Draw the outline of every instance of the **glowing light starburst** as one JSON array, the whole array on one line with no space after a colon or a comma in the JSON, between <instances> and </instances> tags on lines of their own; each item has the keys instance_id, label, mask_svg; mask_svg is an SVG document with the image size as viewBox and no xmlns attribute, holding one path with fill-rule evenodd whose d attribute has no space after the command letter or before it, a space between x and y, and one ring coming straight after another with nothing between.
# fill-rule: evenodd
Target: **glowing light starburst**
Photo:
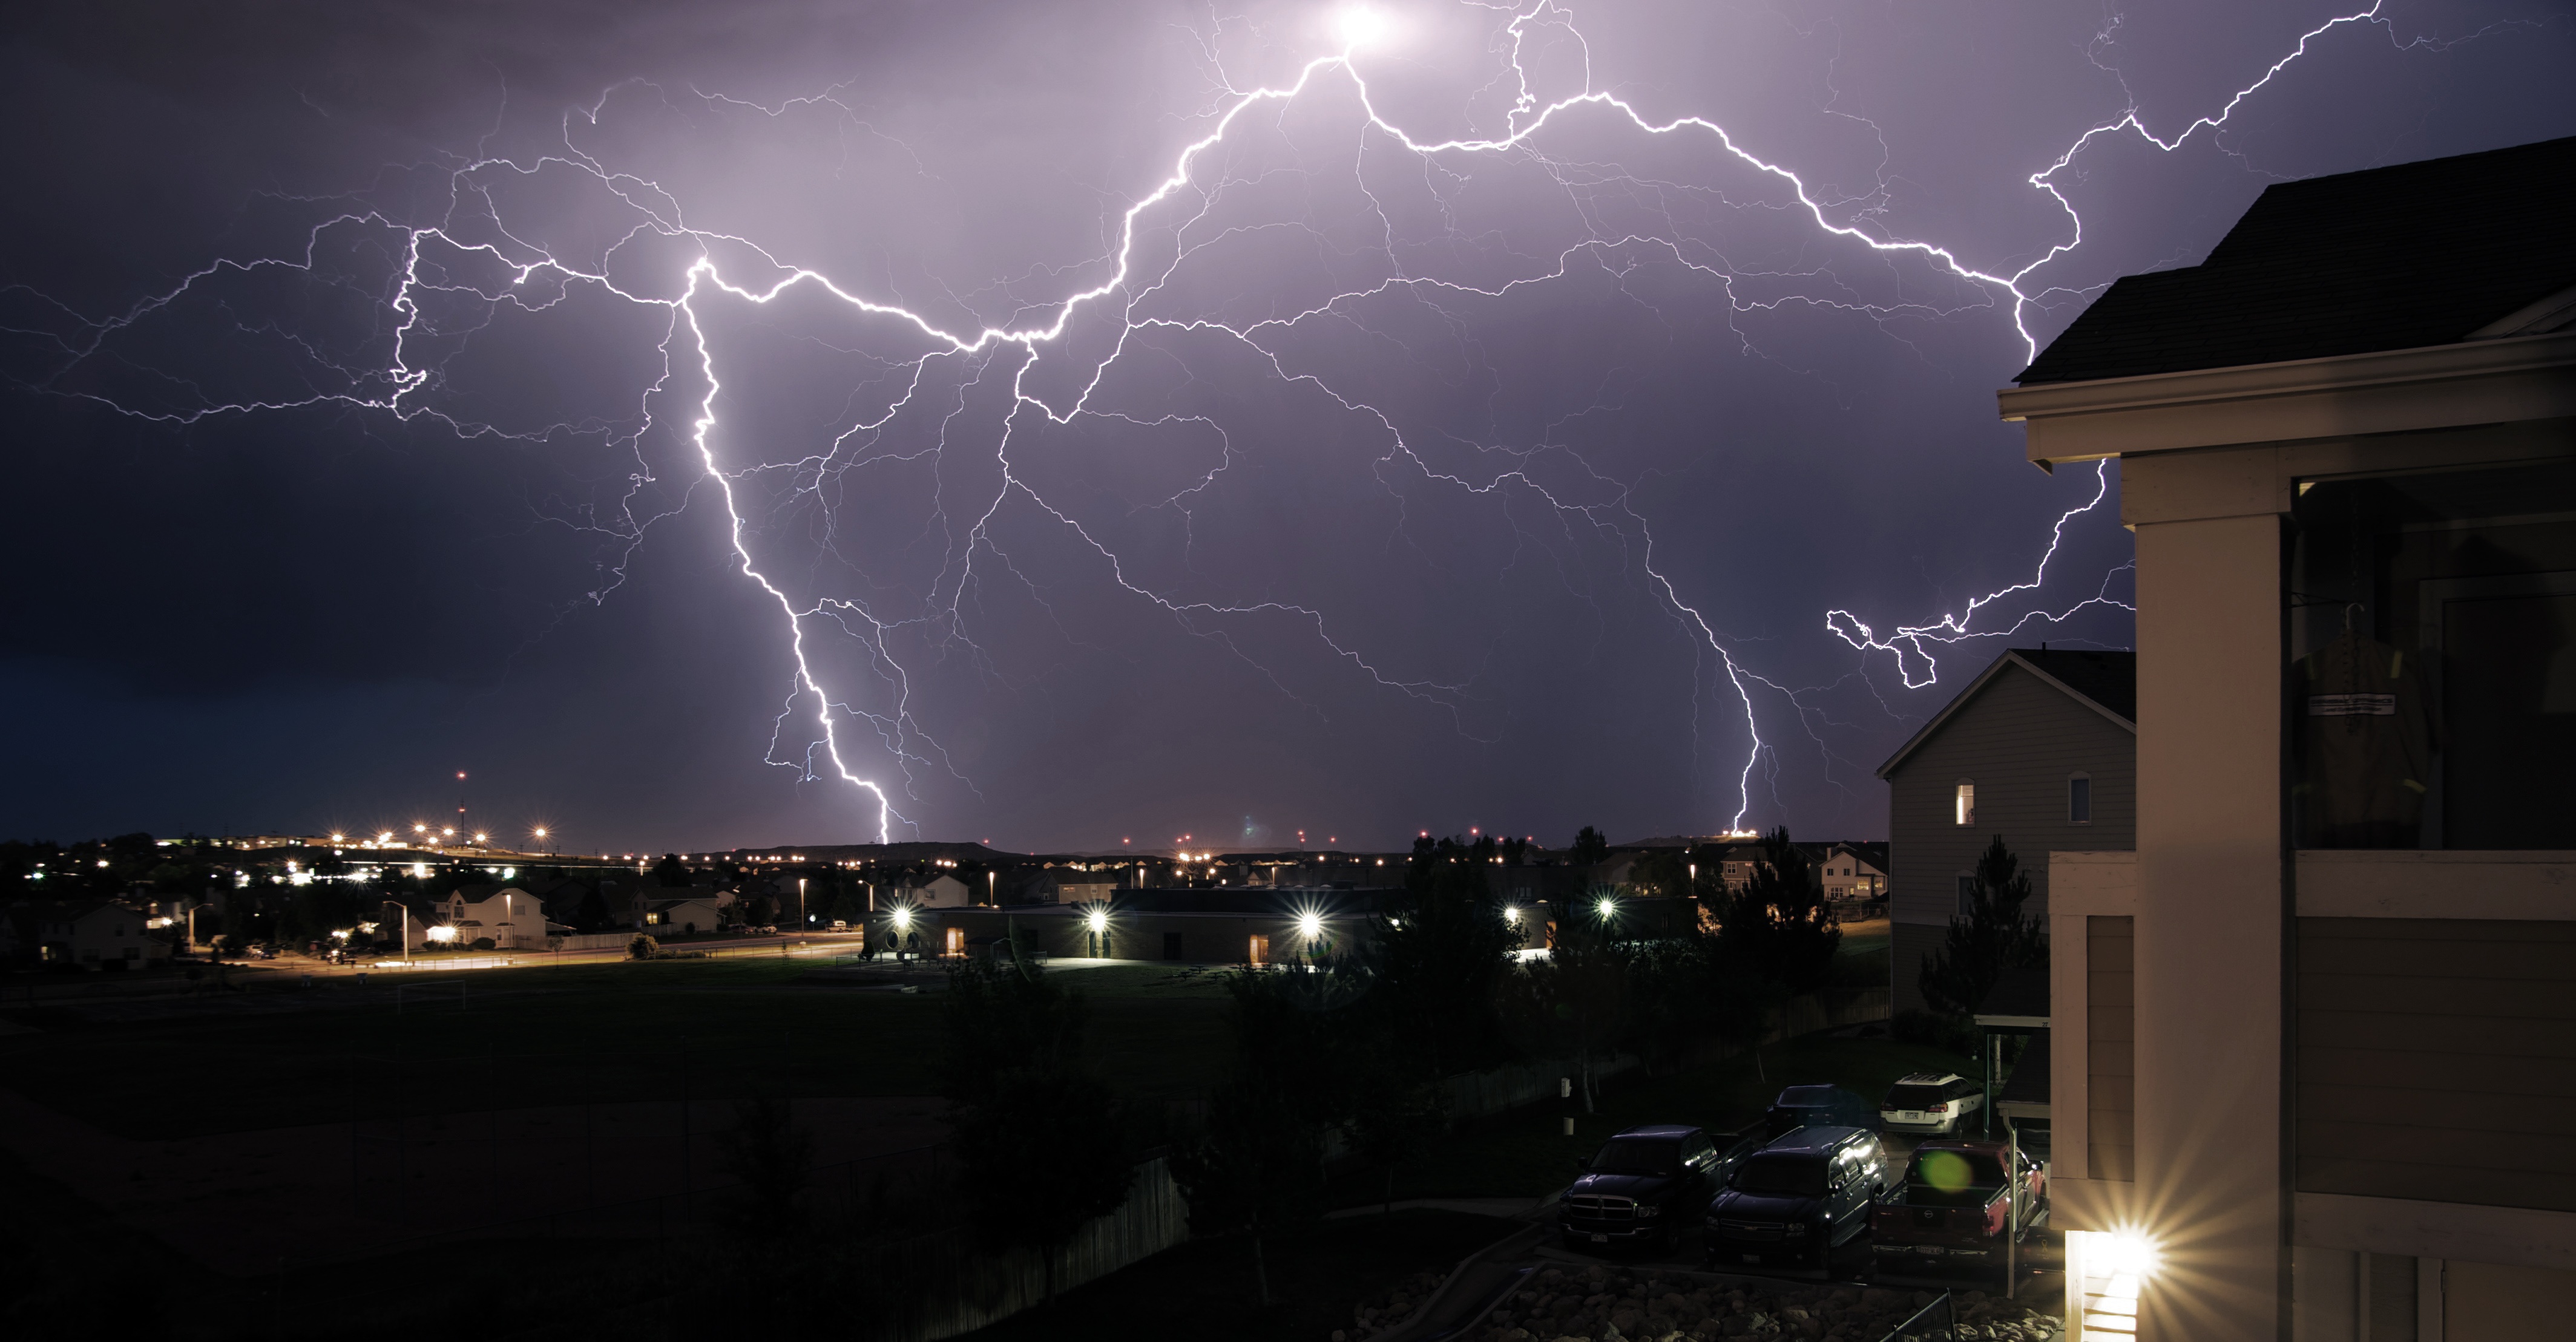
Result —
<instances>
[{"instance_id":1,"label":"glowing light starburst","mask_svg":"<svg viewBox=\"0 0 2576 1342\"><path fill-rule=\"evenodd\" d=\"M1762 675L1666 569L1632 481L1618 481L1570 451L1588 495L1519 466L1476 478L1436 468L1407 438L1395 413L1282 355L1289 337L1347 321L1354 306L1391 293L1497 300L1564 278L1572 264L1644 254L1712 281L1733 315L1800 302L1873 316L2003 308L2027 351L2041 270L2083 244L2083 219L2059 183L2088 145L2121 135L2166 152L2222 130L2242 105L2335 28L2385 22L2379 4L2323 22L2218 110L2159 137L2135 109L2084 130L2027 181L2064 213L2066 235L2025 266L1981 266L1949 244L1888 234L1709 116L1653 117L1596 83L1585 51L1578 88L1543 97L1525 47L1541 31L1582 46L1571 12L1548 0L1496 12L1504 83L1518 90L1497 134L1422 138L1384 110L1365 57L1411 35L1389 11L1359 4L1331 11L1324 24L1335 46L1277 85L1220 89L1204 133L1179 148L1167 173L1118 214L1098 280L1021 306L1021 319L961 327L775 254L754 239L691 225L674 191L578 148L567 117L562 151L524 160L484 155L446 167L454 208L426 224L376 208L349 209L312 226L302 256L215 261L119 317L76 323L40 390L168 424L316 406L348 407L442 425L461 436L544 440L476 419L443 396L439 365L475 312L542 311L581 289L660 315L662 366L615 437L638 452L668 399L694 404L684 437L727 517L733 566L777 608L794 668L768 759L868 797L881 842L902 825L889 768L908 794L917 769L963 776L916 716L913 676L894 635L934 625L966 646L966 595L982 563L1027 581L995 533L999 510L1014 499L1037 509L1100 561L1109 583L1257 666L1283 694L1296 694L1230 632L1250 620L1294 628L1369 682L1460 718L1469 687L1381 665L1319 605L1281 596L1229 602L1160 589L1023 472L1012 451L1023 426L1087 420L1208 432L1223 448L1222 461L1176 503L1215 480L1234 459L1225 427L1203 414L1135 411L1114 403L1110 373L1144 335L1179 332L1225 340L1280 383L1318 391L1385 445L1382 461L1469 496L1525 496L1552 510L1564 526L1633 536L1646 588L1728 685L1747 737L1729 828L1744 828L1765 746L1758 696L1779 695L1813 738L1805 690ZM1781 297L1744 296L1724 262L1666 232L1602 226L1508 280L1412 273L1389 258L1383 276L1253 320L1177 312L1164 292L1213 239L1190 233L1229 184L1221 152L1259 116L1328 96L1356 105L1365 154L1401 155L1429 175L1517 157L1557 170L1544 142L1577 118L1644 139L1691 145L1780 192L1777 206L1820 240L1918 264L1979 297L1950 308L1853 298L1829 285ZM756 555L744 484L769 465L735 461L719 409L727 394L709 309L717 301L767 308L792 296L822 301L907 334L916 352L890 360L901 392L841 430L831 451L905 418L940 417L935 451L948 451L955 406L934 402L934 369L992 370L1008 381L1008 410L989 449L998 484L972 507L957 560L943 568L921 614L885 614L865 596L799 595ZM173 377L148 397L107 392L74 372L124 355L110 344L206 287L276 272L318 274L322 256L359 238L393 243L387 348L377 363L310 355L306 385L292 392L189 401L188 380ZM2106 467L2091 499L2061 515L2030 578L1883 635L1844 609L1828 610L1824 626L1863 657L1891 655L1909 689L1935 683L1939 649L2121 603L2104 588L2068 608L1995 618L1998 602L2037 595L2072 523L2099 507L2111 490ZM623 240L580 257L513 233L499 185L565 172L596 182L631 220ZM824 636L854 640L874 685L835 683L813 651ZM681 254L676 273L639 285L618 249L649 241ZM653 472L642 465L621 516L599 524L631 548L662 514L637 516L635 498ZM861 768L850 733L873 737L882 765ZM622 560L588 599L603 601L625 576ZM1108 351L1079 356L1068 347L1078 329ZM799 719L815 733L800 753L786 735ZM816 480L832 465L821 458L788 464ZM1054 376L1050 355L1089 376ZM597 126L606 97L582 118Z\"/></svg>"}]
</instances>

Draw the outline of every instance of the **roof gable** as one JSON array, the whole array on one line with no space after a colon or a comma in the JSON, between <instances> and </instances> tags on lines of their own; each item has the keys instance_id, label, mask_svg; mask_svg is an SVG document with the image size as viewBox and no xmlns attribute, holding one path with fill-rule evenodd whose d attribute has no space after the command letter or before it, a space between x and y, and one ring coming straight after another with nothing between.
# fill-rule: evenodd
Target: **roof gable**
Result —
<instances>
[{"instance_id":1,"label":"roof gable","mask_svg":"<svg viewBox=\"0 0 2576 1342\"><path fill-rule=\"evenodd\" d=\"M1885 779L2009 668L2017 668L2126 730L2135 734L2135 653L2124 651L2094 652L2051 651L2046 649L2007 649L1876 770L1876 776Z\"/></svg>"}]
</instances>

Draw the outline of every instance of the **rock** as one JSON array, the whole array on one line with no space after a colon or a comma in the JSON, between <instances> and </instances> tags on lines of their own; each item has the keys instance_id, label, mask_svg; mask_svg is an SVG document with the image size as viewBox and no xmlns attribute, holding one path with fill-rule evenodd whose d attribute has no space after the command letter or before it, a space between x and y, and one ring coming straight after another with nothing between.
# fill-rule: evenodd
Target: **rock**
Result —
<instances>
[{"instance_id":1,"label":"rock","mask_svg":"<svg viewBox=\"0 0 2576 1342\"><path fill-rule=\"evenodd\" d=\"M1622 1334L1633 1333L1641 1320L1641 1316L1634 1308L1622 1307L1615 1310L1610 1317L1610 1326Z\"/></svg>"}]
</instances>

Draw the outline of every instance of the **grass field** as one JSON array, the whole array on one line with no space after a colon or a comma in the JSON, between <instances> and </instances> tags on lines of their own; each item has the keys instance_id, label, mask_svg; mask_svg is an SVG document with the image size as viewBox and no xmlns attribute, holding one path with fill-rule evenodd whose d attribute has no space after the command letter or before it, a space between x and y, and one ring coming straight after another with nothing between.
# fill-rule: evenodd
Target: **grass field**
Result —
<instances>
[{"instance_id":1,"label":"grass field","mask_svg":"<svg viewBox=\"0 0 2576 1342\"><path fill-rule=\"evenodd\" d=\"M398 1014L384 975L364 991L343 985L303 992L284 985L164 1007L47 1012L41 1031L0 1036L0 1067L21 1094L125 1137L150 1138L268 1128L401 1111L419 1113L675 1098L684 1084L694 1096L917 1096L937 1093L941 996L800 981L812 963L744 959L601 964L480 971L471 975L466 1005L416 1000ZM1113 966L1065 973L1090 1001L1089 1061L1115 1089L1142 1099L1197 1092L1226 1053L1223 991L1211 975L1180 975L1161 966Z\"/></svg>"}]
</instances>

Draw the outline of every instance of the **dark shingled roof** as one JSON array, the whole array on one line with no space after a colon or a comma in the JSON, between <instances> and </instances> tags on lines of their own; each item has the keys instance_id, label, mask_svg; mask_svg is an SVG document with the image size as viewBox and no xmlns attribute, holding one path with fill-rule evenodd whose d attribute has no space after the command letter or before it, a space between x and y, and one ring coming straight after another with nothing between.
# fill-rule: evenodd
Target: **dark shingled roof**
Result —
<instances>
[{"instance_id":1,"label":"dark shingled roof","mask_svg":"<svg viewBox=\"0 0 2576 1342\"><path fill-rule=\"evenodd\" d=\"M2122 277L2015 379L2025 386L2329 357L2460 342L2472 332L2576 282L2576 137L2270 186L2199 267Z\"/></svg>"},{"instance_id":2,"label":"dark shingled roof","mask_svg":"<svg viewBox=\"0 0 2576 1342\"><path fill-rule=\"evenodd\" d=\"M2136 653L2127 651L2103 651L2012 649L2012 653L2071 689L2132 723L2136 721Z\"/></svg>"}]
</instances>

